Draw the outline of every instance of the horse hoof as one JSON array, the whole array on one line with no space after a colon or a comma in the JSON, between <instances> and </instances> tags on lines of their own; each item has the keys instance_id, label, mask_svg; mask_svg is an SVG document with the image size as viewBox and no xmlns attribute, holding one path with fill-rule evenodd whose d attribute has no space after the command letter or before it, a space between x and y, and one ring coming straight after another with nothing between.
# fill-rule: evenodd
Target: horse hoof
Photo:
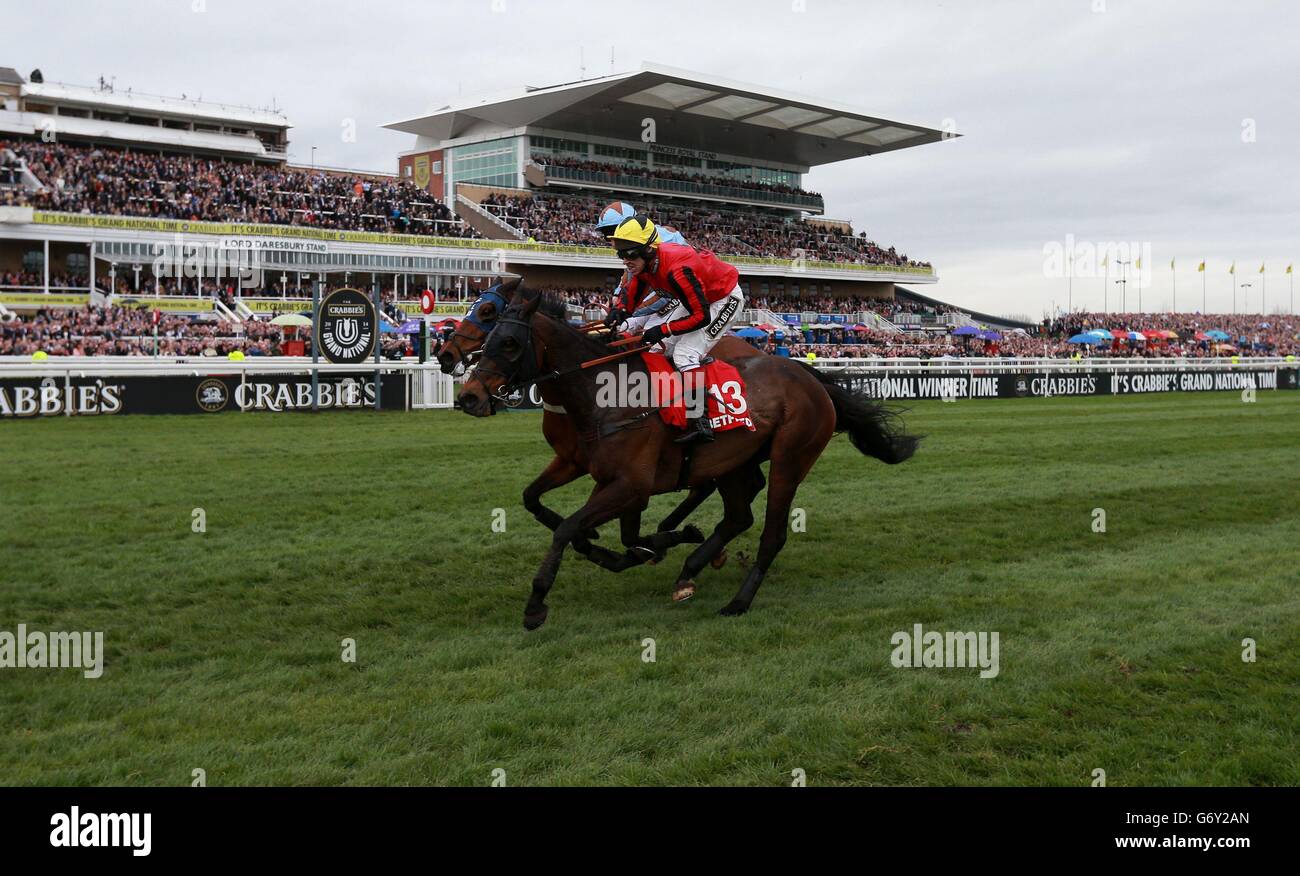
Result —
<instances>
[{"instance_id":1,"label":"horse hoof","mask_svg":"<svg viewBox=\"0 0 1300 876\"><path fill-rule=\"evenodd\" d=\"M744 614L748 611L749 605L738 600L733 600L718 611L721 616L739 616Z\"/></svg>"},{"instance_id":2,"label":"horse hoof","mask_svg":"<svg viewBox=\"0 0 1300 876\"><path fill-rule=\"evenodd\" d=\"M548 616L549 610L547 606L542 606L540 610L535 612L525 612L524 625L525 629L529 631L535 630L544 624Z\"/></svg>"},{"instance_id":3,"label":"horse hoof","mask_svg":"<svg viewBox=\"0 0 1300 876\"><path fill-rule=\"evenodd\" d=\"M705 542L705 537L703 533L699 528L692 524L687 524L682 530L682 541L685 543L699 544Z\"/></svg>"},{"instance_id":4,"label":"horse hoof","mask_svg":"<svg viewBox=\"0 0 1300 876\"><path fill-rule=\"evenodd\" d=\"M695 581L690 580L679 581L672 595L672 599L674 603L681 603L689 600L695 595L696 589Z\"/></svg>"},{"instance_id":5,"label":"horse hoof","mask_svg":"<svg viewBox=\"0 0 1300 876\"><path fill-rule=\"evenodd\" d=\"M727 552L724 548L720 553L710 560L710 566L714 569L720 569L725 566L728 558Z\"/></svg>"}]
</instances>

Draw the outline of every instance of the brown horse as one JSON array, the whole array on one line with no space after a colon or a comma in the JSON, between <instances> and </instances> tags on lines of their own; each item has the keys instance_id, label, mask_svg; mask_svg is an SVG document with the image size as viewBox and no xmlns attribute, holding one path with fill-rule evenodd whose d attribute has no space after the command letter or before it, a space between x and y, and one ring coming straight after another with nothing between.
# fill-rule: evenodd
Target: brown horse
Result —
<instances>
[{"instance_id":1,"label":"brown horse","mask_svg":"<svg viewBox=\"0 0 1300 876\"><path fill-rule=\"evenodd\" d=\"M542 472L523 491L523 505L539 521L553 532L565 518L541 502L543 495L588 473L587 453L571 418L561 404L557 390L548 382L537 386L543 402L542 432L555 455ZM437 358L443 373L451 374L481 349L486 338L519 286L521 278L511 278L489 289L471 308L452 334L438 349ZM588 549L589 541L599 537L591 528L575 542L575 549L592 561L614 571L621 571L635 562L656 562L663 557L662 549L654 554L628 552L622 556L597 548ZM715 491L716 486L710 482L691 489L686 497L657 527L658 533L672 532ZM730 362L762 354L739 338L726 337L714 346L711 354ZM727 560L724 550L710 560L714 568L720 568Z\"/></svg>"},{"instance_id":2,"label":"brown horse","mask_svg":"<svg viewBox=\"0 0 1300 876\"><path fill-rule=\"evenodd\" d=\"M735 616L746 612L786 538L787 519L797 489L835 432L847 430L855 448L888 463L899 463L913 455L919 439L895 430L892 413L837 385L812 368L781 357L751 356L734 363L745 383L749 413L756 430L733 429L718 434L717 441L695 448L688 472L683 472L685 449L671 440L671 432L654 410L599 405L599 385L608 385L611 370L622 367L645 374L639 356L589 367L592 360L607 360L611 351L604 343L565 324L560 311L539 309L544 296L520 289L487 340L481 361L458 396L463 411L475 416L489 416L493 395L541 383L551 383L579 434L596 486L585 505L556 526L550 547L534 579L523 622L530 631L545 623L549 610L545 601L557 575L564 549L582 532L622 516L625 544L640 537L628 529L654 495L675 489L682 478L691 486L716 482L724 504L724 517L708 539L689 555L675 584L674 601L693 596L696 577L712 556L754 523L751 505L764 483L758 464L770 459L766 514L757 557L738 593L719 613Z\"/></svg>"}]
</instances>

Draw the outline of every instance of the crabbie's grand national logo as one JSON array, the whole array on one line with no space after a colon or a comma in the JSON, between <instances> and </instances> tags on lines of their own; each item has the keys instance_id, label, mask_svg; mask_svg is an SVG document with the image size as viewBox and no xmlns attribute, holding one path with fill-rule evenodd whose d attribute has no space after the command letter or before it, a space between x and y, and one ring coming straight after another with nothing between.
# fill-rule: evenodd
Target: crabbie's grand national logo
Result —
<instances>
[{"instance_id":1,"label":"crabbie's grand national logo","mask_svg":"<svg viewBox=\"0 0 1300 876\"><path fill-rule=\"evenodd\" d=\"M229 400L229 393L224 382L217 379L208 379L201 382L196 389L196 401L200 409L206 412L218 412L225 408Z\"/></svg>"},{"instance_id":2,"label":"crabbie's grand national logo","mask_svg":"<svg viewBox=\"0 0 1300 876\"><path fill-rule=\"evenodd\" d=\"M373 305L361 291L344 288L330 293L320 305L319 319L321 350L327 360L333 363L355 364L365 360L373 353L377 332L377 321Z\"/></svg>"}]
</instances>

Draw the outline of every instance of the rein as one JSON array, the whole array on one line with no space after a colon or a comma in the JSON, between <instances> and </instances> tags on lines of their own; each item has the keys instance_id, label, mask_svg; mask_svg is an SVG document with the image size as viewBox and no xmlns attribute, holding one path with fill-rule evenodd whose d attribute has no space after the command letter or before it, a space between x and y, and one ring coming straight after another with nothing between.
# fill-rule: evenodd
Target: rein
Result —
<instances>
[{"instance_id":1,"label":"rein","mask_svg":"<svg viewBox=\"0 0 1300 876\"><path fill-rule=\"evenodd\" d=\"M504 401L508 395L542 383L578 373L584 370L634 355L650 349L649 345L632 348L582 362L570 368L554 370L539 374L530 321L504 316L496 320L497 325L512 324L523 328L527 340L521 354L522 361L519 371L513 378L501 371L487 367L481 363L476 370L488 374L496 375L502 379L502 385L492 397ZM624 339L623 343L635 343L639 337Z\"/></svg>"}]
</instances>

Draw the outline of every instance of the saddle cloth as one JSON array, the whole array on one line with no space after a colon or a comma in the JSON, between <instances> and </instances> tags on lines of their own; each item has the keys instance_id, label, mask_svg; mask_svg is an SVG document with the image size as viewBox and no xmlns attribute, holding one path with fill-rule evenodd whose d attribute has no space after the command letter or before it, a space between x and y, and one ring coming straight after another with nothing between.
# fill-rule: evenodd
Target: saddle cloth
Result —
<instances>
[{"instance_id":1,"label":"saddle cloth","mask_svg":"<svg viewBox=\"0 0 1300 876\"><path fill-rule=\"evenodd\" d=\"M712 356L696 373L704 371L703 383L710 425L716 432L741 427L755 431L745 393L744 381L734 366ZM642 356L655 387L659 388L658 399L661 417L667 425L680 429L685 428L688 396L683 392L682 375L671 365L663 354L643 351Z\"/></svg>"}]
</instances>

